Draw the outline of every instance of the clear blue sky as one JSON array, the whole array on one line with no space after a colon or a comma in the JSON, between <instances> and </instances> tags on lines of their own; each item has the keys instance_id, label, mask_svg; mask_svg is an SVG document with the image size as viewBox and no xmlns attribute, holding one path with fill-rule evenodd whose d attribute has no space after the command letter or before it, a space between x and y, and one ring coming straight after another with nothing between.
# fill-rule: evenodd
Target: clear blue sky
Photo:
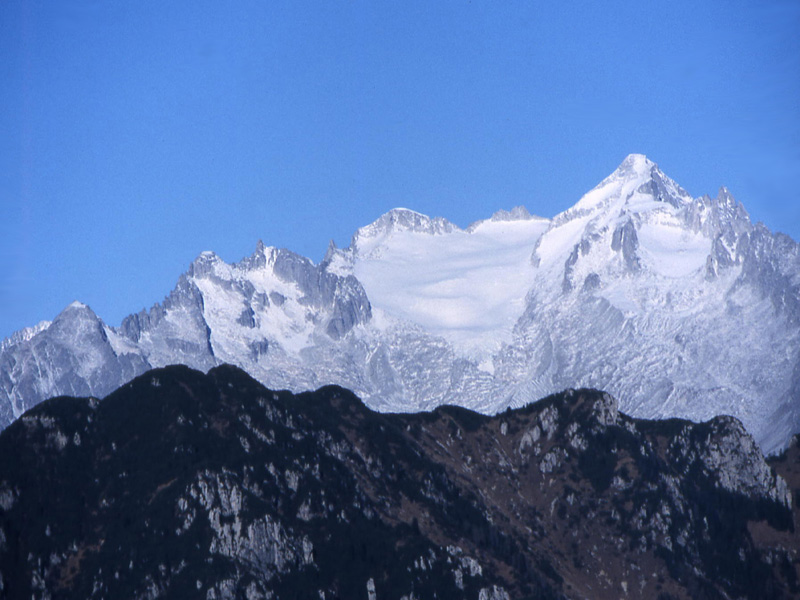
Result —
<instances>
[{"instance_id":1,"label":"clear blue sky","mask_svg":"<svg viewBox=\"0 0 800 600\"><path fill-rule=\"evenodd\" d=\"M461 226L519 204L547 218L571 206L632 152L645 153L696 197L726 185L757 219L800 240L800 3L795 1L621 2L129 2L25 2L5 0L0 7L0 336L55 315L75 298L87 303L110 324L163 298L196 255L210 249L232 262L252 253L258 239L320 260L330 239L345 247L354 231L396 205L444 217Z\"/></svg>"}]
</instances>

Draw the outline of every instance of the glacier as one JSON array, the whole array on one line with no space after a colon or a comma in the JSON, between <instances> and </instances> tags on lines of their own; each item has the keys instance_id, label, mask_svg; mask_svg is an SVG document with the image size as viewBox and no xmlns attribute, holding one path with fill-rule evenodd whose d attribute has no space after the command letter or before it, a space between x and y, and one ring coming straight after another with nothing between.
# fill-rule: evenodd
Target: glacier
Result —
<instances>
[{"instance_id":1,"label":"glacier","mask_svg":"<svg viewBox=\"0 0 800 600\"><path fill-rule=\"evenodd\" d=\"M20 331L0 343L0 426L5 427L27 409L48 397L65 394L102 397L147 369L178 363L202 370L227 362L241 367L269 387L301 391L332 383L354 390L373 410L409 412L451 403L491 414L567 388L594 387L619 397L621 409L638 418L682 417L698 421L726 413L741 420L767 454L782 449L800 428L800 244L753 221L725 187L715 197L692 197L645 156L634 154L572 207L551 219L534 216L521 206L461 228L440 217L432 218L408 209L394 209L356 232L348 248L330 247L320 264L287 250L258 244L253 255L230 265L211 252L201 253L164 301L125 318L119 327L108 326L87 306L75 301L54 319Z\"/></svg>"}]
</instances>

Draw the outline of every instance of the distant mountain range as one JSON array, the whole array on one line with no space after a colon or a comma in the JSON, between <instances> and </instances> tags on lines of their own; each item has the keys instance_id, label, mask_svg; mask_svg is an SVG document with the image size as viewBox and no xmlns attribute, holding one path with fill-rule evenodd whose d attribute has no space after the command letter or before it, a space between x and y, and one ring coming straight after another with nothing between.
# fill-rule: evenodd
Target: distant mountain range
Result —
<instances>
[{"instance_id":1,"label":"distant mountain range","mask_svg":"<svg viewBox=\"0 0 800 600\"><path fill-rule=\"evenodd\" d=\"M269 387L303 391L334 383L353 390L375 410L410 412L452 403L488 414L521 405L566 388L599 387L618 397L625 412L640 418L679 417L702 421L723 413L740 419L767 453L783 449L800 426L800 244L751 221L743 206L723 187L716 198L692 198L645 156L633 155L571 208L550 220L532 216L523 208L500 212L465 229L406 209L395 209L355 233L348 249L331 248L320 265L287 250L258 245L253 255L231 265L209 252L199 255L163 302L125 319L119 327L108 326L85 305L74 302L53 320L15 333L0 345L0 425L6 426L37 402L59 394L100 397L151 368L180 363L204 371L223 363L237 364Z\"/></svg>"},{"instance_id":2,"label":"distant mountain range","mask_svg":"<svg viewBox=\"0 0 800 600\"><path fill-rule=\"evenodd\" d=\"M739 421L724 416L699 424L679 420L643 421L623 415L611 395L591 389L570 390L492 418L453 406L418 414L383 414L370 411L350 392L334 385L299 395L268 390L236 367L221 366L204 373L174 366L145 373L102 400L59 397L37 405L0 434L0 597L11 599L106 598L204 598L212 600L363 599L367 600L439 598L479 600L617 598L683 599L788 598L800 595L800 540L796 532L799 510L790 490L800 491L800 450L796 438L787 451L767 461Z\"/></svg>"}]
</instances>

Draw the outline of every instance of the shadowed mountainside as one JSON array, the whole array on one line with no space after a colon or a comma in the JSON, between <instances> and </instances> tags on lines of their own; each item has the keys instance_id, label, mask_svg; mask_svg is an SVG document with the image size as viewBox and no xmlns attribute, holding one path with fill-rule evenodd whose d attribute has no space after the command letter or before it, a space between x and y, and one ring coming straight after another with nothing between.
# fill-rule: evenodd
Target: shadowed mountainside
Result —
<instances>
[{"instance_id":1,"label":"shadowed mountainside","mask_svg":"<svg viewBox=\"0 0 800 600\"><path fill-rule=\"evenodd\" d=\"M268 390L239 369L225 365L204 374L179 366L149 371L102 400L59 397L35 406L0 435L0 594L8 598L179 598L190 594L205 598L468 598L472 599L624 597L637 598L780 598L798 594L797 507L790 492L800 486L797 440L769 466L738 420L722 416L705 423L635 420L619 412L614 398L595 390L571 390L490 418L455 406L417 414L382 414L371 411L349 391L332 386L299 395Z\"/></svg>"}]
</instances>

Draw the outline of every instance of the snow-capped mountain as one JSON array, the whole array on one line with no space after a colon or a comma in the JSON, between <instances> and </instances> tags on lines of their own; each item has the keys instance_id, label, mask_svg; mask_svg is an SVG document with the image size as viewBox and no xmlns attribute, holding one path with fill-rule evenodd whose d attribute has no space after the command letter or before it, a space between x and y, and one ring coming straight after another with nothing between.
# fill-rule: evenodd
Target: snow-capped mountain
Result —
<instances>
[{"instance_id":1,"label":"snow-capped mountain","mask_svg":"<svg viewBox=\"0 0 800 600\"><path fill-rule=\"evenodd\" d=\"M320 265L286 250L258 246L253 256L229 265L210 252L200 255L164 302L125 319L120 327L107 326L87 307L75 302L51 322L18 332L0 346L0 418L4 426L40 400L59 394L102 396L146 369L179 362L203 370L224 362L239 365L268 386L299 391L333 383L352 389L376 410L413 411L449 402L489 413L520 405L565 388L590 387L605 389L620 399L622 409L637 417L682 417L703 421L721 413L739 417L767 452L782 448L800 427L800 244L752 223L745 209L723 187L716 198L693 198L642 155L633 155L571 208L550 220L532 216L523 208L500 212L465 229L406 209L395 209L355 233L348 249L331 248Z\"/></svg>"}]
</instances>

